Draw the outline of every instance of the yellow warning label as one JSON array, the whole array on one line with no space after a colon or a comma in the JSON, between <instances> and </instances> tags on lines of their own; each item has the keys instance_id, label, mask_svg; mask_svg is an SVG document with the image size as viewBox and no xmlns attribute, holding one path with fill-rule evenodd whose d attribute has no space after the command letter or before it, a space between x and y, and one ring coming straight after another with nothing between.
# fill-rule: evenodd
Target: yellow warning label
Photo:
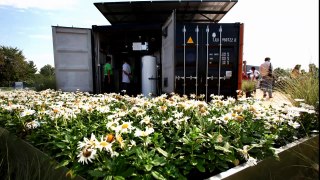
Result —
<instances>
[{"instance_id":1,"label":"yellow warning label","mask_svg":"<svg viewBox=\"0 0 320 180\"><path fill-rule=\"evenodd\" d=\"M194 43L192 37L190 36L187 42L189 44L193 44Z\"/></svg>"}]
</instances>

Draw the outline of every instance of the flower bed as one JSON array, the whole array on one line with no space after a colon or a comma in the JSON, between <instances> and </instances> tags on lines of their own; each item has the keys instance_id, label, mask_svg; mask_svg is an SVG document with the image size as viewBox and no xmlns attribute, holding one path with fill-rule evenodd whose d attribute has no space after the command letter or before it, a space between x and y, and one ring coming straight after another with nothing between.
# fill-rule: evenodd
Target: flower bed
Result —
<instances>
[{"instance_id":1,"label":"flower bed","mask_svg":"<svg viewBox=\"0 0 320 180\"><path fill-rule=\"evenodd\" d=\"M117 94L106 94L92 95L80 92L70 93L49 90L41 92L27 91L20 91L0 92L0 127L4 127L55 159L60 165L70 169L69 174L73 176L77 174L89 179L95 178L118 179L130 178L143 179L151 178L162 179L183 179L196 177L200 179L207 178L249 161L254 164L259 160L272 156L276 156L275 149L301 138L309 135L311 131L318 130L318 122L317 115L311 107L304 104L300 107L290 107L286 105L279 109L263 106L261 102L249 98L236 100L232 98L223 99L219 96L212 96L210 103L174 94L169 96L165 95L153 98L121 96Z\"/></svg>"}]
</instances>

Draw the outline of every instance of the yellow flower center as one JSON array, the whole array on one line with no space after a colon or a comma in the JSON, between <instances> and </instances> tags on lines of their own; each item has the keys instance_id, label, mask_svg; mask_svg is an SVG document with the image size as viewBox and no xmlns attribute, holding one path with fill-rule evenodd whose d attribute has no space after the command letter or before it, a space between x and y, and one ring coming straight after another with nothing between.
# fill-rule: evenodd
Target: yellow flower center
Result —
<instances>
[{"instance_id":1,"label":"yellow flower center","mask_svg":"<svg viewBox=\"0 0 320 180\"><path fill-rule=\"evenodd\" d=\"M237 115L237 120L242 121L244 118L243 117L239 115L238 117Z\"/></svg>"},{"instance_id":2,"label":"yellow flower center","mask_svg":"<svg viewBox=\"0 0 320 180\"><path fill-rule=\"evenodd\" d=\"M129 125L127 124L123 124L122 127L122 129L124 129L128 128Z\"/></svg>"},{"instance_id":3,"label":"yellow flower center","mask_svg":"<svg viewBox=\"0 0 320 180\"><path fill-rule=\"evenodd\" d=\"M238 166L240 161L237 159L236 158L233 162L234 165L237 166Z\"/></svg>"},{"instance_id":4,"label":"yellow flower center","mask_svg":"<svg viewBox=\"0 0 320 180\"><path fill-rule=\"evenodd\" d=\"M109 143L105 141L101 141L103 142L100 142L100 144L102 147L106 147Z\"/></svg>"}]
</instances>

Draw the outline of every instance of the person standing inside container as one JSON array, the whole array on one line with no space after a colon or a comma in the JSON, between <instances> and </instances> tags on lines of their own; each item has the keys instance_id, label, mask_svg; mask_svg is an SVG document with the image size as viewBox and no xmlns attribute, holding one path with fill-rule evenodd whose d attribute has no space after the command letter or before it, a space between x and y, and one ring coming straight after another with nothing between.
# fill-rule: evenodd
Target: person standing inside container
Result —
<instances>
[{"instance_id":1,"label":"person standing inside container","mask_svg":"<svg viewBox=\"0 0 320 180\"><path fill-rule=\"evenodd\" d=\"M259 69L262 79L260 83L260 87L263 92L263 97L264 99L267 95L267 92L270 99L271 97L272 99L272 95L273 77L273 68L271 64L270 59L271 58L267 57L265 58L265 62L261 64Z\"/></svg>"},{"instance_id":2,"label":"person standing inside container","mask_svg":"<svg viewBox=\"0 0 320 180\"><path fill-rule=\"evenodd\" d=\"M122 66L122 90L121 90L123 93L124 95L125 93L129 94L128 90L129 91L130 82L131 70L130 66L125 58L123 65Z\"/></svg>"},{"instance_id":3,"label":"person standing inside container","mask_svg":"<svg viewBox=\"0 0 320 180\"><path fill-rule=\"evenodd\" d=\"M104 66L104 70L105 90L106 93L109 93L113 91L113 73L111 64L111 60L110 56L107 56L106 59L106 64Z\"/></svg>"}]
</instances>

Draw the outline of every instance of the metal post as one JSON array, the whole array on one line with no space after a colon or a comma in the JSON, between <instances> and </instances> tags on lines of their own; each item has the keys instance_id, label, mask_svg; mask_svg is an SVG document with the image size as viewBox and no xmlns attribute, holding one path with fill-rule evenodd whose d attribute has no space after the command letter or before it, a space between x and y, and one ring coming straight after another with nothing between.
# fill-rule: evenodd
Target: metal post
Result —
<instances>
[{"instance_id":1,"label":"metal post","mask_svg":"<svg viewBox=\"0 0 320 180\"><path fill-rule=\"evenodd\" d=\"M222 35L222 26L220 26L219 31L220 37L219 44L220 42L219 47L219 71L218 86L218 95L220 95L220 83L221 69L221 52L222 48L221 50L222 46L221 35L222 37L221 33Z\"/></svg>"},{"instance_id":2,"label":"metal post","mask_svg":"<svg viewBox=\"0 0 320 180\"><path fill-rule=\"evenodd\" d=\"M95 51L97 55L95 61L97 65L98 73L97 84L98 82L97 88L98 86L98 92L100 93L104 93L106 84L104 77L104 72L102 76L101 72L101 68L103 69L104 66L101 64L100 57L100 46L99 39L100 39L98 34L94 34L97 36L95 43L96 43L96 47Z\"/></svg>"},{"instance_id":3,"label":"metal post","mask_svg":"<svg viewBox=\"0 0 320 180\"><path fill-rule=\"evenodd\" d=\"M209 51L209 27L208 24L206 29L207 37L207 45L206 43L207 48L207 52L206 67L206 85L205 83L206 89L206 93L205 95L206 99L207 102L208 98L208 65L209 55L208 57Z\"/></svg>"},{"instance_id":4,"label":"metal post","mask_svg":"<svg viewBox=\"0 0 320 180\"><path fill-rule=\"evenodd\" d=\"M199 30L198 25L195 30L196 34L196 42L197 40L196 45L196 97L197 95L198 81L198 50L199 46L198 39Z\"/></svg>"},{"instance_id":5,"label":"metal post","mask_svg":"<svg viewBox=\"0 0 320 180\"><path fill-rule=\"evenodd\" d=\"M183 86L183 93L185 96L185 90L186 82L185 69L185 65L186 55L185 57L186 49L186 29L184 25L183 29L184 37L184 45L183 43L184 49L184 74L183 78L184 76L183 81L184 81Z\"/></svg>"}]
</instances>

